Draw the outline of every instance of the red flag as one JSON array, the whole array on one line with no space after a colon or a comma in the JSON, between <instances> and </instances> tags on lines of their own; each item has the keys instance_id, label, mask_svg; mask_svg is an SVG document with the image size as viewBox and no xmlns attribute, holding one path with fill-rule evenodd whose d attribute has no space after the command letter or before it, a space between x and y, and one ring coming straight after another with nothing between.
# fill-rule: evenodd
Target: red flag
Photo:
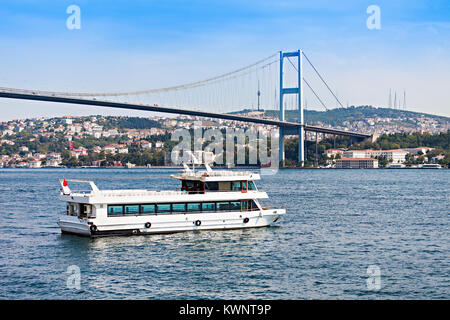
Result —
<instances>
[{"instance_id":1,"label":"red flag","mask_svg":"<svg viewBox=\"0 0 450 320\"><path fill-rule=\"evenodd\" d=\"M67 195L71 193L71 191L65 178L63 178L62 184L60 179L60 182L62 186L62 193L65 195Z\"/></svg>"}]
</instances>

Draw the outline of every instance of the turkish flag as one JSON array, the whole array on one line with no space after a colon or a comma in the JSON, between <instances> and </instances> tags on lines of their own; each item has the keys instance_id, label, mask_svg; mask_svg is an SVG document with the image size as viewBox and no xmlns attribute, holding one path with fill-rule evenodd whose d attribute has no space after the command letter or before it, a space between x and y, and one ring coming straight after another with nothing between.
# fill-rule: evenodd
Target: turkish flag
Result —
<instances>
[{"instance_id":1,"label":"turkish flag","mask_svg":"<svg viewBox=\"0 0 450 320\"><path fill-rule=\"evenodd\" d=\"M62 193L65 195L67 195L71 193L71 191L65 178L63 178L63 180L61 184L62 186ZM61 183L61 180L60 181Z\"/></svg>"}]
</instances>

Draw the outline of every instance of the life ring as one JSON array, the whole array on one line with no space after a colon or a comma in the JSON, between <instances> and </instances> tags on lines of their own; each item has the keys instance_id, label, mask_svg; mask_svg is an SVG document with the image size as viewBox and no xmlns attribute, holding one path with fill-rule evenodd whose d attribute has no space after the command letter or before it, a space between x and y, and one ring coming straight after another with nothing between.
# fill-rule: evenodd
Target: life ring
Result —
<instances>
[{"instance_id":1,"label":"life ring","mask_svg":"<svg viewBox=\"0 0 450 320\"><path fill-rule=\"evenodd\" d=\"M202 221L199 220L195 221L195 225L198 226L202 225L201 224L201 222Z\"/></svg>"},{"instance_id":2,"label":"life ring","mask_svg":"<svg viewBox=\"0 0 450 320\"><path fill-rule=\"evenodd\" d=\"M249 221L249 218L247 217L245 218L244 218L243 222L246 223L250 222Z\"/></svg>"},{"instance_id":3,"label":"life ring","mask_svg":"<svg viewBox=\"0 0 450 320\"><path fill-rule=\"evenodd\" d=\"M150 222L146 222L145 224L145 228L150 228L151 227L151 223Z\"/></svg>"},{"instance_id":4,"label":"life ring","mask_svg":"<svg viewBox=\"0 0 450 320\"><path fill-rule=\"evenodd\" d=\"M90 227L90 231L93 232L97 231L97 226L95 225L91 225Z\"/></svg>"},{"instance_id":5,"label":"life ring","mask_svg":"<svg viewBox=\"0 0 450 320\"><path fill-rule=\"evenodd\" d=\"M209 174L205 173L201 175L203 176L201 177L209 177Z\"/></svg>"}]
</instances>

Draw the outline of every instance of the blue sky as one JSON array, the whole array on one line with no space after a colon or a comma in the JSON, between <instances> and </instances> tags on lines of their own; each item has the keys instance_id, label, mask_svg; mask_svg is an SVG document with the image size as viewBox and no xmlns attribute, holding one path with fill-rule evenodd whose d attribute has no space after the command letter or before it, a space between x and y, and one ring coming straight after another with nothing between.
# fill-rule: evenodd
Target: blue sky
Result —
<instances>
[{"instance_id":1,"label":"blue sky","mask_svg":"<svg viewBox=\"0 0 450 320\"><path fill-rule=\"evenodd\" d=\"M0 86L52 90L77 91L117 91L155 88L203 79L244 66L278 51L303 49L326 77L344 103L387 106L389 88L395 89L400 96L406 91L408 109L450 116L450 1L265 1L87 1L7 0L0 3ZM31 102L0 100L0 120L4 120L34 116L56 116L70 114L132 114L128 111L106 110ZM66 29L67 8L71 3L81 7L81 30ZM381 8L381 30L370 30L366 27L367 7L373 4Z\"/></svg>"}]
</instances>

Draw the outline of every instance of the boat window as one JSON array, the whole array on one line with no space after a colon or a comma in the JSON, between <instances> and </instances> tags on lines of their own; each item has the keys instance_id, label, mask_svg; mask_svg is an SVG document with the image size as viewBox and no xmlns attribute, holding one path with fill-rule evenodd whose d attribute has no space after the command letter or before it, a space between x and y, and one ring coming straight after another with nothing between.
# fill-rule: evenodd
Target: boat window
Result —
<instances>
[{"instance_id":1,"label":"boat window","mask_svg":"<svg viewBox=\"0 0 450 320\"><path fill-rule=\"evenodd\" d=\"M230 203L230 211L240 211L241 207L241 205L240 201L233 201L231 202Z\"/></svg>"},{"instance_id":2,"label":"boat window","mask_svg":"<svg viewBox=\"0 0 450 320\"><path fill-rule=\"evenodd\" d=\"M253 181L248 181L248 190L256 190L256 187Z\"/></svg>"},{"instance_id":3,"label":"boat window","mask_svg":"<svg viewBox=\"0 0 450 320\"><path fill-rule=\"evenodd\" d=\"M139 214L139 205L125 205L125 214Z\"/></svg>"},{"instance_id":4,"label":"boat window","mask_svg":"<svg viewBox=\"0 0 450 320\"><path fill-rule=\"evenodd\" d=\"M171 209L171 205L169 204L158 204L157 207L157 212L160 213L170 213Z\"/></svg>"},{"instance_id":5,"label":"boat window","mask_svg":"<svg viewBox=\"0 0 450 320\"><path fill-rule=\"evenodd\" d=\"M189 191L193 189L194 187L194 181L188 180L183 180L182 183L182 191Z\"/></svg>"},{"instance_id":6,"label":"boat window","mask_svg":"<svg viewBox=\"0 0 450 320\"><path fill-rule=\"evenodd\" d=\"M211 212L215 211L215 203L202 203L202 211L209 212Z\"/></svg>"},{"instance_id":7,"label":"boat window","mask_svg":"<svg viewBox=\"0 0 450 320\"><path fill-rule=\"evenodd\" d=\"M242 200L241 203L241 211L251 211L251 204L250 200Z\"/></svg>"},{"instance_id":8,"label":"boat window","mask_svg":"<svg viewBox=\"0 0 450 320\"><path fill-rule=\"evenodd\" d=\"M219 184L219 191L230 191L231 189L231 182L229 181L220 181Z\"/></svg>"},{"instance_id":9,"label":"boat window","mask_svg":"<svg viewBox=\"0 0 450 320\"><path fill-rule=\"evenodd\" d=\"M176 204L172 204L172 212L184 212L186 211L186 207L185 203L174 203Z\"/></svg>"},{"instance_id":10,"label":"boat window","mask_svg":"<svg viewBox=\"0 0 450 320\"><path fill-rule=\"evenodd\" d=\"M219 186L218 182L206 182L205 187L205 189L211 191L215 191L219 190Z\"/></svg>"},{"instance_id":11,"label":"boat window","mask_svg":"<svg viewBox=\"0 0 450 320\"><path fill-rule=\"evenodd\" d=\"M217 205L217 210L220 211L228 211L230 206L229 203L230 202L218 202Z\"/></svg>"},{"instance_id":12,"label":"boat window","mask_svg":"<svg viewBox=\"0 0 450 320\"><path fill-rule=\"evenodd\" d=\"M242 184L242 190L247 190L247 181L243 181L241 182Z\"/></svg>"},{"instance_id":13,"label":"boat window","mask_svg":"<svg viewBox=\"0 0 450 320\"><path fill-rule=\"evenodd\" d=\"M203 193L205 187L203 182L199 181L182 180L182 187L181 191L186 191L189 193Z\"/></svg>"},{"instance_id":14,"label":"boat window","mask_svg":"<svg viewBox=\"0 0 450 320\"><path fill-rule=\"evenodd\" d=\"M123 214L123 206L121 205L108 205L108 215L119 215Z\"/></svg>"},{"instance_id":15,"label":"boat window","mask_svg":"<svg viewBox=\"0 0 450 320\"><path fill-rule=\"evenodd\" d=\"M144 214L154 213L156 212L155 209L155 205L153 204L147 204L145 205L141 205L141 213Z\"/></svg>"},{"instance_id":16,"label":"boat window","mask_svg":"<svg viewBox=\"0 0 450 320\"><path fill-rule=\"evenodd\" d=\"M201 207L200 203L188 203L187 206L187 211L190 212L196 212L201 211Z\"/></svg>"},{"instance_id":17,"label":"boat window","mask_svg":"<svg viewBox=\"0 0 450 320\"><path fill-rule=\"evenodd\" d=\"M241 191L241 182L239 181L233 181L232 184L232 191Z\"/></svg>"}]
</instances>

